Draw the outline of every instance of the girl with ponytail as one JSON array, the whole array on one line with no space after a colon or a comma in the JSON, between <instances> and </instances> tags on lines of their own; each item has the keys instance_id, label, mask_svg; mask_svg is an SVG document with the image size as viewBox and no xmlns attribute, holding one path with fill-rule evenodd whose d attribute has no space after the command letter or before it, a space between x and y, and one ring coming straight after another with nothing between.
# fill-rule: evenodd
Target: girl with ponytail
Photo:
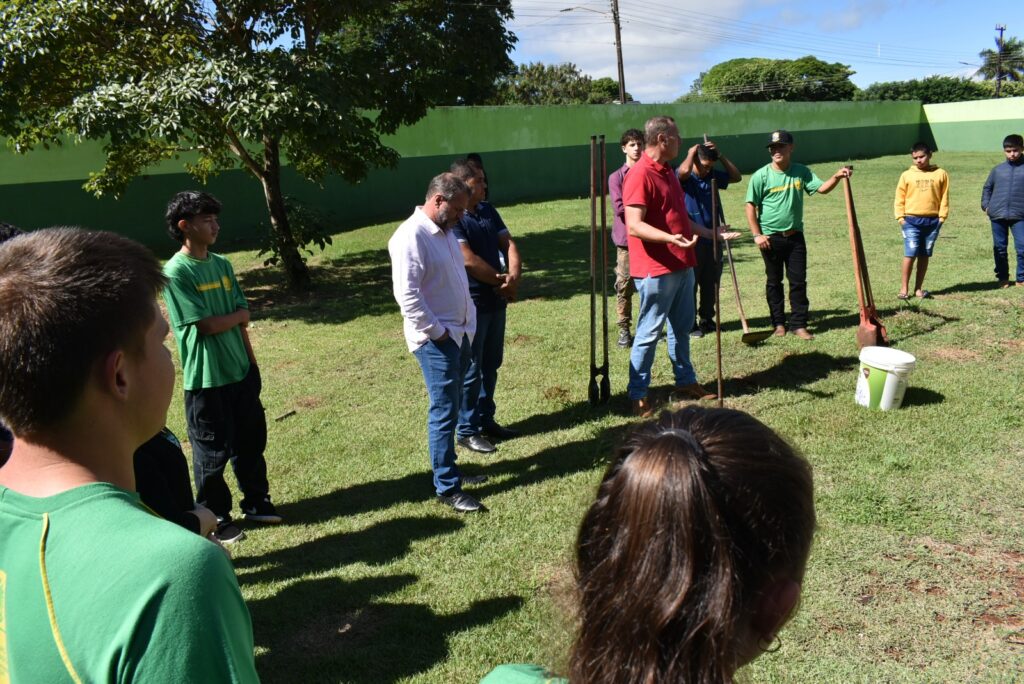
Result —
<instances>
[{"instance_id":1,"label":"girl with ponytail","mask_svg":"<svg viewBox=\"0 0 1024 684\"><path fill-rule=\"evenodd\" d=\"M583 519L577 543L578 634L570 657L568 681L574 684L729 684L737 670L769 648L797 605L815 524L812 477L809 464L774 432L747 414L729 409L708 409L690 406L641 426L627 441L608 468L594 502ZM502 666L493 671L481 684L503 684L560 681L534 666Z\"/></svg>"}]
</instances>

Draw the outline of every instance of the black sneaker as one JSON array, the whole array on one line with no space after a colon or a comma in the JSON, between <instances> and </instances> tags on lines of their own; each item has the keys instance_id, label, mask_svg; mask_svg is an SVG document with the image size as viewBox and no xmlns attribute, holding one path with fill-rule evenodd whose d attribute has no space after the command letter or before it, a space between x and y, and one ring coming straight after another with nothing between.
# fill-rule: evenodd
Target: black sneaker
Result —
<instances>
[{"instance_id":1,"label":"black sneaker","mask_svg":"<svg viewBox=\"0 0 1024 684\"><path fill-rule=\"evenodd\" d=\"M484 483L488 481L488 476L484 475L471 475L467 476L461 476L461 484L464 486L470 486L479 485Z\"/></svg>"},{"instance_id":2,"label":"black sneaker","mask_svg":"<svg viewBox=\"0 0 1024 684\"><path fill-rule=\"evenodd\" d=\"M247 520L266 523L280 523L283 519L272 503L269 496L256 503L257 504L242 507L243 517Z\"/></svg>"},{"instance_id":3,"label":"black sneaker","mask_svg":"<svg viewBox=\"0 0 1024 684\"><path fill-rule=\"evenodd\" d=\"M483 433L491 437L492 438L501 440L517 438L521 435L521 431L502 426L493 421L491 424L483 426Z\"/></svg>"},{"instance_id":4,"label":"black sneaker","mask_svg":"<svg viewBox=\"0 0 1024 684\"><path fill-rule=\"evenodd\" d=\"M632 334L627 329L621 329L619 335L617 345L622 348L628 348L632 346L634 338Z\"/></svg>"},{"instance_id":5,"label":"black sneaker","mask_svg":"<svg viewBox=\"0 0 1024 684\"><path fill-rule=\"evenodd\" d=\"M690 337L695 339L702 338L705 334L703 330L699 326L695 326L689 333Z\"/></svg>"},{"instance_id":6,"label":"black sneaker","mask_svg":"<svg viewBox=\"0 0 1024 684\"><path fill-rule=\"evenodd\" d=\"M699 329L705 334L710 334L716 331L715 322L708 320L700 322Z\"/></svg>"},{"instance_id":7,"label":"black sneaker","mask_svg":"<svg viewBox=\"0 0 1024 684\"><path fill-rule=\"evenodd\" d=\"M230 520L222 520L213 533L214 538L222 544L232 544L245 539L245 533L236 525Z\"/></svg>"},{"instance_id":8,"label":"black sneaker","mask_svg":"<svg viewBox=\"0 0 1024 684\"><path fill-rule=\"evenodd\" d=\"M483 512L487 510L485 506L470 495L460 491L449 495L438 495L438 500L445 505L449 506L457 512L461 513L478 512Z\"/></svg>"}]
</instances>

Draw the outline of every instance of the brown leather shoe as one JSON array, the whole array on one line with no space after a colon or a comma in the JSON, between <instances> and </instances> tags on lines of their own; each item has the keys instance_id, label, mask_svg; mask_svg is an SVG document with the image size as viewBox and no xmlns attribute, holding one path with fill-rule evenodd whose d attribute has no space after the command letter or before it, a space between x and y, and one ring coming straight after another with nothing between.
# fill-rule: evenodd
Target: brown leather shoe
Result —
<instances>
[{"instance_id":1,"label":"brown leather shoe","mask_svg":"<svg viewBox=\"0 0 1024 684\"><path fill-rule=\"evenodd\" d=\"M807 340L813 340L815 336L805 328L798 328L793 331L794 335L802 339Z\"/></svg>"},{"instance_id":2,"label":"brown leather shoe","mask_svg":"<svg viewBox=\"0 0 1024 684\"><path fill-rule=\"evenodd\" d=\"M647 397L632 401L632 411L634 416L644 418L648 418L652 416L654 412L653 406Z\"/></svg>"},{"instance_id":3,"label":"brown leather shoe","mask_svg":"<svg viewBox=\"0 0 1024 684\"><path fill-rule=\"evenodd\" d=\"M673 392L682 400L712 400L717 399L717 394L709 391L697 383L693 383L685 386L676 386Z\"/></svg>"},{"instance_id":4,"label":"brown leather shoe","mask_svg":"<svg viewBox=\"0 0 1024 684\"><path fill-rule=\"evenodd\" d=\"M775 326L774 335L776 336L783 337L788 333L785 327L781 325Z\"/></svg>"}]
</instances>

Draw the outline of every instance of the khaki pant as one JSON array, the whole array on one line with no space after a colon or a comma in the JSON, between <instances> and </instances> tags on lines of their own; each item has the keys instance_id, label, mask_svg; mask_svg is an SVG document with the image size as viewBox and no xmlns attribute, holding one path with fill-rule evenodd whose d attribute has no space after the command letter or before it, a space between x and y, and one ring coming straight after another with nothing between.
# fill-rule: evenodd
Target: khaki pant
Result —
<instances>
[{"instance_id":1,"label":"khaki pant","mask_svg":"<svg viewBox=\"0 0 1024 684\"><path fill-rule=\"evenodd\" d=\"M617 326L624 331L629 332L632 319L632 296L635 292L634 280L630 277L629 253L627 248L616 246L615 285L617 318L618 316Z\"/></svg>"}]
</instances>

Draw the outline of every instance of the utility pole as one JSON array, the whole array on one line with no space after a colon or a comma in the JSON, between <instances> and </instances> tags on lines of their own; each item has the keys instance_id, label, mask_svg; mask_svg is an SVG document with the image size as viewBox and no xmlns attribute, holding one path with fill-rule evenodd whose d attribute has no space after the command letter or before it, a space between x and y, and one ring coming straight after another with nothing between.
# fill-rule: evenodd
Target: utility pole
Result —
<instances>
[{"instance_id":1,"label":"utility pole","mask_svg":"<svg viewBox=\"0 0 1024 684\"><path fill-rule=\"evenodd\" d=\"M619 97L619 104L626 104L626 92L624 82L624 71L621 42L620 16L619 15L618 0L611 0L611 7L615 33L615 42L617 59Z\"/></svg>"},{"instance_id":2,"label":"utility pole","mask_svg":"<svg viewBox=\"0 0 1024 684\"><path fill-rule=\"evenodd\" d=\"M621 37L620 18L618 4L618 0L611 0L611 11L615 33L615 43L617 59L619 98L619 104L626 104L626 95L624 80L624 72L621 41ZM595 13L607 17L608 13L583 6L575 6L561 9L558 12L570 12L576 10L583 10Z\"/></svg>"},{"instance_id":3,"label":"utility pole","mask_svg":"<svg viewBox=\"0 0 1024 684\"><path fill-rule=\"evenodd\" d=\"M1003 48L1003 34L1006 29L1006 26L1001 24L997 24L994 29L999 32L999 37L997 40L997 57L996 74L995 95L996 99L1000 97L1001 89L1002 72L1001 67Z\"/></svg>"}]
</instances>

